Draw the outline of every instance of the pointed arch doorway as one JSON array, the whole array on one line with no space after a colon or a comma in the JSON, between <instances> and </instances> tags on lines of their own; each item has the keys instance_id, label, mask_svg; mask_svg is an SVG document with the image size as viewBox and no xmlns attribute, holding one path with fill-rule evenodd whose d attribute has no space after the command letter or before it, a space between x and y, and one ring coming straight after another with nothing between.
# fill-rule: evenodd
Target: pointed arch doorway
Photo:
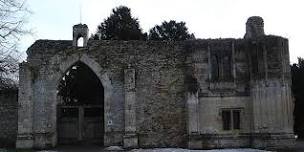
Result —
<instances>
[{"instance_id":1,"label":"pointed arch doorway","mask_svg":"<svg viewBox=\"0 0 304 152\"><path fill-rule=\"evenodd\" d=\"M58 99L57 110L57 129L58 143L59 145L70 144L94 144L103 145L104 129L104 89L102 84L97 76L87 65L82 62L78 61L69 68L62 77L59 83L57 95Z\"/></svg>"}]
</instances>

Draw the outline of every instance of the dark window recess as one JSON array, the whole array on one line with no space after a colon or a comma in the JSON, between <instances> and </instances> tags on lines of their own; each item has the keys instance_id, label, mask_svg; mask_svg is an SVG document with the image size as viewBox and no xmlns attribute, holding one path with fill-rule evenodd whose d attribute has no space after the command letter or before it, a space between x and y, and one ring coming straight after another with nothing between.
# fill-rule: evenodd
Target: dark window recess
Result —
<instances>
[{"instance_id":1,"label":"dark window recess","mask_svg":"<svg viewBox=\"0 0 304 152\"><path fill-rule=\"evenodd\" d=\"M240 129L240 110L233 110L233 129Z\"/></svg>"},{"instance_id":2,"label":"dark window recess","mask_svg":"<svg viewBox=\"0 0 304 152\"><path fill-rule=\"evenodd\" d=\"M102 115L102 109L100 108L85 108L84 113L84 117L101 117Z\"/></svg>"},{"instance_id":3,"label":"dark window recess","mask_svg":"<svg viewBox=\"0 0 304 152\"><path fill-rule=\"evenodd\" d=\"M217 81L219 78L219 72L220 74L219 67L219 60L217 56L215 55L213 56L212 57L211 63L212 65L212 79Z\"/></svg>"},{"instance_id":4,"label":"dark window recess","mask_svg":"<svg viewBox=\"0 0 304 152\"><path fill-rule=\"evenodd\" d=\"M239 109L224 109L226 110L222 110L222 118L223 126L223 130L237 130L241 129L240 124L241 121L240 116L241 110Z\"/></svg>"},{"instance_id":5,"label":"dark window recess","mask_svg":"<svg viewBox=\"0 0 304 152\"><path fill-rule=\"evenodd\" d=\"M225 56L223 59L223 70L222 79L225 80L231 80L232 78L232 73L231 68L232 70L231 66L232 68L231 63L231 57L229 56Z\"/></svg>"},{"instance_id":6,"label":"dark window recess","mask_svg":"<svg viewBox=\"0 0 304 152\"><path fill-rule=\"evenodd\" d=\"M223 126L223 130L228 130L232 129L230 128L231 124L230 119L231 121L231 116L230 111L226 110L223 110L222 113Z\"/></svg>"},{"instance_id":7,"label":"dark window recess","mask_svg":"<svg viewBox=\"0 0 304 152\"><path fill-rule=\"evenodd\" d=\"M258 52L259 51L256 50L252 51L252 57L251 55L252 65L252 71L255 75L256 74L259 72L258 59Z\"/></svg>"},{"instance_id":8,"label":"dark window recess","mask_svg":"<svg viewBox=\"0 0 304 152\"><path fill-rule=\"evenodd\" d=\"M78 108L61 108L60 111L61 114L59 115L62 117L71 117L78 118Z\"/></svg>"},{"instance_id":9,"label":"dark window recess","mask_svg":"<svg viewBox=\"0 0 304 152\"><path fill-rule=\"evenodd\" d=\"M212 81L231 81L233 77L232 76L232 62L231 55L227 54L223 54L217 53L219 54L213 54L211 57L211 75Z\"/></svg>"}]
</instances>

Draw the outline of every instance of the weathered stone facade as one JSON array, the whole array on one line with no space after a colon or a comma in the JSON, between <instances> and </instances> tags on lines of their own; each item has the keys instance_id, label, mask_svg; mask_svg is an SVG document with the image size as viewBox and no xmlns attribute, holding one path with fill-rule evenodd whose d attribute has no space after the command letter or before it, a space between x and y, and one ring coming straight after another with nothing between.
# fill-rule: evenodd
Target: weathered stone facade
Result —
<instances>
[{"instance_id":1,"label":"weathered stone facade","mask_svg":"<svg viewBox=\"0 0 304 152\"><path fill-rule=\"evenodd\" d=\"M141 147L186 147L192 149L201 149L235 147L259 147L257 148L291 146L294 140L293 131L293 104L290 86L291 82L290 77L288 40L282 37L264 35L263 20L258 17L251 17L247 23L247 31L245 39L215 39L180 41L108 41L84 40L84 47L77 47L77 39L83 35L75 35L73 41L51 40L38 40L27 51L28 56L27 61L20 64L20 74L18 132L16 147L21 148L44 148L57 146L57 106L58 102L57 89L59 81L67 69L77 62L81 62L88 66L96 74L103 86L104 92L104 137L103 141L104 146L118 145L126 148Z\"/></svg>"},{"instance_id":2,"label":"weathered stone facade","mask_svg":"<svg viewBox=\"0 0 304 152\"><path fill-rule=\"evenodd\" d=\"M18 100L17 102L18 96L18 92L17 88L11 88L9 89L0 89L0 147L14 147L15 145L17 134L17 120L18 112L17 114L18 108Z\"/></svg>"}]
</instances>

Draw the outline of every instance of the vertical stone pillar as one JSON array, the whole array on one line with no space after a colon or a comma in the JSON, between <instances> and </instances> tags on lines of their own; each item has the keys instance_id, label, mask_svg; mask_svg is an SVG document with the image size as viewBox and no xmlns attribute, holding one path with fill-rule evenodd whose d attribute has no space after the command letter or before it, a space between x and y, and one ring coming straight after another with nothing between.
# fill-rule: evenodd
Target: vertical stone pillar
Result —
<instances>
[{"instance_id":1,"label":"vertical stone pillar","mask_svg":"<svg viewBox=\"0 0 304 152\"><path fill-rule=\"evenodd\" d=\"M83 131L84 117L84 106L83 108L82 106L78 108L78 140L81 141L82 141L83 137Z\"/></svg>"},{"instance_id":2,"label":"vertical stone pillar","mask_svg":"<svg viewBox=\"0 0 304 152\"><path fill-rule=\"evenodd\" d=\"M208 46L208 78L210 82L212 79L212 70L211 55L211 49L209 43Z\"/></svg>"},{"instance_id":3,"label":"vertical stone pillar","mask_svg":"<svg viewBox=\"0 0 304 152\"><path fill-rule=\"evenodd\" d=\"M231 62L232 70L232 74L234 85L237 85L235 84L236 78L236 69L235 54L235 41L232 41L231 48L232 46L231 53Z\"/></svg>"},{"instance_id":4,"label":"vertical stone pillar","mask_svg":"<svg viewBox=\"0 0 304 152\"><path fill-rule=\"evenodd\" d=\"M188 148L193 149L201 149L202 147L201 139L200 141L199 138L199 105L198 92L193 93L191 92L187 92L187 103L188 121L188 136L189 134Z\"/></svg>"},{"instance_id":5,"label":"vertical stone pillar","mask_svg":"<svg viewBox=\"0 0 304 152\"><path fill-rule=\"evenodd\" d=\"M32 148L34 143L33 134L33 103L31 99L32 99L32 84L31 71L27 63L25 62L24 62L19 65L19 83L18 102L19 106L18 107L18 131L17 135L16 148L24 149L28 148Z\"/></svg>"},{"instance_id":6,"label":"vertical stone pillar","mask_svg":"<svg viewBox=\"0 0 304 152\"><path fill-rule=\"evenodd\" d=\"M253 129L254 133L261 133L260 128L263 128L263 123L262 118L263 120L265 116L263 115L262 111L263 105L261 108L261 101L260 97L262 96L260 87L261 88L258 83L257 84L253 84L251 90L252 99L253 121Z\"/></svg>"},{"instance_id":7,"label":"vertical stone pillar","mask_svg":"<svg viewBox=\"0 0 304 152\"><path fill-rule=\"evenodd\" d=\"M257 61L261 64L258 65L258 72L252 74L256 74L251 81L251 91L253 110L253 131L252 146L256 148L266 148L264 147L283 148L292 147L294 144L294 140L292 118L292 96L290 93L290 71L286 71L286 68L289 67L289 62L285 62L284 60L289 58L288 51L283 49L287 42L285 39L277 38L272 40L274 43L269 44L257 45L255 49L264 49L262 50L258 50L260 54ZM275 65L280 65L274 70Z\"/></svg>"},{"instance_id":8,"label":"vertical stone pillar","mask_svg":"<svg viewBox=\"0 0 304 152\"><path fill-rule=\"evenodd\" d=\"M291 87L287 85L282 84L278 81L268 81L267 87L263 82L259 82L252 87L251 91L253 106L253 130L253 137L252 146L256 148L264 148L268 147L281 148L292 147L294 144L294 138L292 128L292 122L289 121L289 118L292 117L292 110L289 108L289 104L292 103L290 95L287 87Z\"/></svg>"},{"instance_id":9,"label":"vertical stone pillar","mask_svg":"<svg viewBox=\"0 0 304 152\"><path fill-rule=\"evenodd\" d=\"M136 132L136 97L135 78L135 69L129 68L124 70L124 80L125 100L124 110L125 122L125 133L123 143L124 141L124 148L134 148L138 147L138 140Z\"/></svg>"}]
</instances>

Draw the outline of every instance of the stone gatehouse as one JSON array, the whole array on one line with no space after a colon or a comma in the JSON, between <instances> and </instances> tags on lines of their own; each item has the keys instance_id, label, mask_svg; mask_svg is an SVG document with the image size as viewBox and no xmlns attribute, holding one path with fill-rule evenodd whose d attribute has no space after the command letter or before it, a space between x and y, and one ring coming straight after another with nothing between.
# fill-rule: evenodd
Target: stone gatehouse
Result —
<instances>
[{"instance_id":1,"label":"stone gatehouse","mask_svg":"<svg viewBox=\"0 0 304 152\"><path fill-rule=\"evenodd\" d=\"M293 103L291 91L291 80L289 62L288 40L279 36L265 35L263 19L259 17L250 17L246 24L246 33L243 39L204 39L181 41L116 41L88 40L88 28L84 23L73 26L73 40L37 40L27 51L28 56L26 62L20 63L20 78L18 119L17 148L44 148L55 147L61 144L86 143L97 143L106 147L114 145L121 146L125 148L170 147L183 147L193 149L201 149L235 147L253 147L257 148L291 146L294 142L293 129ZM75 69L79 69L75 76L71 87L62 92L63 80L67 79ZM79 45L77 40L83 37L83 45ZM63 98L68 92L71 98Z\"/></svg>"}]
</instances>

